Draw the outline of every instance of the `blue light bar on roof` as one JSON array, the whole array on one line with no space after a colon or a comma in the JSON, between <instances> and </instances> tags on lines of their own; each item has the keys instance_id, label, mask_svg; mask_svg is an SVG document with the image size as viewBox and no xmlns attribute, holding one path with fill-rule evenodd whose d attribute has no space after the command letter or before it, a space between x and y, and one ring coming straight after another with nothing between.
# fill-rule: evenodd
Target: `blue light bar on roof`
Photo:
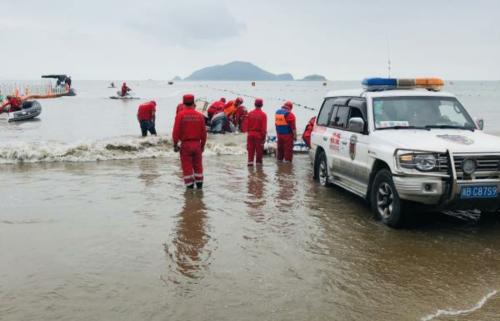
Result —
<instances>
[{"instance_id":1,"label":"blue light bar on roof","mask_svg":"<svg viewBox=\"0 0 500 321\"><path fill-rule=\"evenodd\" d=\"M374 91L381 90L385 90L396 89L397 87L397 79L393 78L367 78L362 81L362 83L363 87L368 90Z\"/></svg>"}]
</instances>

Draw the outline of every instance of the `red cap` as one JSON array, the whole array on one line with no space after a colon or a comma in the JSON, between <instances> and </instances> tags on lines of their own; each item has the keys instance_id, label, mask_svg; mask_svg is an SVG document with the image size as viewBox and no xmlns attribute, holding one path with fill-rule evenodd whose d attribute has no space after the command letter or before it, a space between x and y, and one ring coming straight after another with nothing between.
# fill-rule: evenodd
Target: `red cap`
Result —
<instances>
[{"instance_id":1,"label":"red cap","mask_svg":"<svg viewBox=\"0 0 500 321\"><path fill-rule=\"evenodd\" d=\"M190 105L194 104L194 95L190 94L185 94L183 97L183 104L188 105Z\"/></svg>"},{"instance_id":2,"label":"red cap","mask_svg":"<svg viewBox=\"0 0 500 321\"><path fill-rule=\"evenodd\" d=\"M256 106L254 107L262 107L263 105L263 99L259 98L256 98L255 101L254 105Z\"/></svg>"},{"instance_id":3,"label":"red cap","mask_svg":"<svg viewBox=\"0 0 500 321\"><path fill-rule=\"evenodd\" d=\"M244 100L240 97L237 97L235 101L236 104L242 104Z\"/></svg>"},{"instance_id":4,"label":"red cap","mask_svg":"<svg viewBox=\"0 0 500 321\"><path fill-rule=\"evenodd\" d=\"M226 101L226 100L223 96L222 98L221 96L220 101L225 103Z\"/></svg>"},{"instance_id":5,"label":"red cap","mask_svg":"<svg viewBox=\"0 0 500 321\"><path fill-rule=\"evenodd\" d=\"M293 107L293 103L290 101L286 101L284 105L284 107L286 107L290 109L290 111Z\"/></svg>"}]
</instances>

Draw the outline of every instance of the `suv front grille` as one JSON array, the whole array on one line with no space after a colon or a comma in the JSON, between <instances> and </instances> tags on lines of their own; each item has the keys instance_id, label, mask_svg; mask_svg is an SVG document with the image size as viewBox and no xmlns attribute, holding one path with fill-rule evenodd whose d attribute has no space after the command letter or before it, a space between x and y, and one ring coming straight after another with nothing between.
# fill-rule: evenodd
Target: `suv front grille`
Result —
<instances>
[{"instance_id":1,"label":"suv front grille","mask_svg":"<svg viewBox=\"0 0 500 321\"><path fill-rule=\"evenodd\" d=\"M481 179L500 178L500 155L454 155L454 162L455 170L457 175L457 179ZM469 176L463 174L462 164L465 159L472 159L476 161L476 172Z\"/></svg>"},{"instance_id":2,"label":"suv front grille","mask_svg":"<svg viewBox=\"0 0 500 321\"><path fill-rule=\"evenodd\" d=\"M438 160L437 167L439 172L448 173L448 155L446 154L438 154Z\"/></svg>"}]
</instances>

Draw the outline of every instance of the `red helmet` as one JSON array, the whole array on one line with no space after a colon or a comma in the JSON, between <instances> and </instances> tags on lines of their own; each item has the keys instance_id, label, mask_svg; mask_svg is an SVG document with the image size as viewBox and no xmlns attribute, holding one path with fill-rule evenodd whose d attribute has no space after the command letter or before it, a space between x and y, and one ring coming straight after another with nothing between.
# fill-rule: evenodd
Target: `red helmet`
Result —
<instances>
[{"instance_id":1,"label":"red helmet","mask_svg":"<svg viewBox=\"0 0 500 321\"><path fill-rule=\"evenodd\" d=\"M242 99L244 98L238 97L237 97L235 101L236 104L242 104L244 100Z\"/></svg>"},{"instance_id":2,"label":"red helmet","mask_svg":"<svg viewBox=\"0 0 500 321\"><path fill-rule=\"evenodd\" d=\"M290 109L290 111L293 107L293 103L291 101L287 101L284 103L284 107L286 107Z\"/></svg>"},{"instance_id":3,"label":"red helmet","mask_svg":"<svg viewBox=\"0 0 500 321\"><path fill-rule=\"evenodd\" d=\"M223 96L222 98L221 96L220 101L225 103L226 101L226 100Z\"/></svg>"},{"instance_id":4,"label":"red helmet","mask_svg":"<svg viewBox=\"0 0 500 321\"><path fill-rule=\"evenodd\" d=\"M256 106L254 107L262 107L263 105L263 99L259 98L256 98L255 101L254 105Z\"/></svg>"},{"instance_id":5,"label":"red helmet","mask_svg":"<svg viewBox=\"0 0 500 321\"><path fill-rule=\"evenodd\" d=\"M194 103L194 95L190 94L185 94L183 97L183 104L189 106L193 105Z\"/></svg>"}]
</instances>

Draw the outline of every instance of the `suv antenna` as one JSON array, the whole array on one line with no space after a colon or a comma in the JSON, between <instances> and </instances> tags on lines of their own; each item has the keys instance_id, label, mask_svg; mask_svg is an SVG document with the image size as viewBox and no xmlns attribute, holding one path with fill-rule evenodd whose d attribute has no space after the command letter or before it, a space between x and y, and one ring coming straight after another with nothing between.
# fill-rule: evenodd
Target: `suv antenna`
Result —
<instances>
[{"instance_id":1,"label":"suv antenna","mask_svg":"<svg viewBox=\"0 0 500 321\"><path fill-rule=\"evenodd\" d=\"M391 59L390 44L388 40L387 45L387 50L388 56L387 63L388 65L387 64L388 72L388 78L391 78Z\"/></svg>"}]
</instances>

